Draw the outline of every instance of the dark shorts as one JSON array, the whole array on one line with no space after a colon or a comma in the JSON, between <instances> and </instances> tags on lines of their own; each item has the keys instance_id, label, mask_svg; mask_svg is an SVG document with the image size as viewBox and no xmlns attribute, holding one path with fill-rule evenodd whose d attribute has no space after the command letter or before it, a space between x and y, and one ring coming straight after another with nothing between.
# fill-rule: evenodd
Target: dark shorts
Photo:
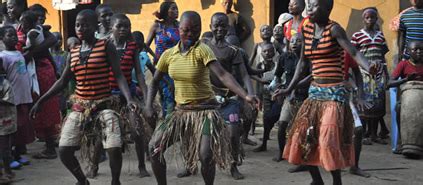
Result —
<instances>
[{"instance_id":1,"label":"dark shorts","mask_svg":"<svg viewBox=\"0 0 423 185\"><path fill-rule=\"evenodd\" d=\"M240 118L240 108L241 104L239 100L229 99L223 104L222 104L219 110L219 111L221 115L224 119L226 124L233 124L237 125L241 123Z\"/></svg>"}]
</instances>

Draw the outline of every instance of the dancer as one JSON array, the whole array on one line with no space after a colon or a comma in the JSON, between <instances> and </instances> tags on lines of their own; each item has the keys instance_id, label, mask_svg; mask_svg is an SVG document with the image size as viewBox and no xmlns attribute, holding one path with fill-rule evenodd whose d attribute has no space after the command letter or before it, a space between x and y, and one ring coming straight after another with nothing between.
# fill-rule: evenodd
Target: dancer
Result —
<instances>
[{"instance_id":1,"label":"dancer","mask_svg":"<svg viewBox=\"0 0 423 185\"><path fill-rule=\"evenodd\" d=\"M215 73L218 78L222 82L232 91L250 103L254 104L258 102L255 97L248 95L238 84L231 74L224 69L216 59L211 49L206 45L199 41L201 30L201 19L199 13L192 11L187 11L182 14L179 30L181 34L181 40L177 46L166 51L162 56L157 66L157 70L155 74L149 90L146 109L145 113L147 118L152 116L152 103L158 87L158 83L165 73L169 73L175 81L175 92L177 104L177 109L169 115L163 123L156 128L149 146L152 157L152 166L157 181L159 185L163 185L167 184L166 175L166 163L163 155L166 149L176 142L181 141L181 152L184 157L188 169L192 172L197 169L197 162L201 160L201 172L206 185L214 184L215 170L216 163L221 168L225 168L229 166L231 160L229 138L224 121L217 109L218 105L210 83L209 70Z\"/></svg>"},{"instance_id":2,"label":"dancer","mask_svg":"<svg viewBox=\"0 0 423 185\"><path fill-rule=\"evenodd\" d=\"M204 41L211 49L216 56L217 60L228 73L233 73L234 70L238 72L242 75L234 75L239 77L238 81L243 81L249 95L254 95L252 84L246 68L244 64L242 56L235 47L226 42L225 39L229 27L228 18L224 13L216 13L212 16L211 21L210 28L213 34L213 39ZM241 144L240 139L241 133L240 108L240 102L237 96L226 87L213 72L210 77L212 86L218 101L221 105L220 111L226 123L229 134L232 151L232 156L234 160L231 165L231 169L230 169L232 177L236 180L243 179L244 177L239 171L237 167L241 160L240 159Z\"/></svg>"},{"instance_id":3,"label":"dancer","mask_svg":"<svg viewBox=\"0 0 423 185\"><path fill-rule=\"evenodd\" d=\"M333 184L339 185L342 184L341 173L340 169L354 165L353 140L353 120L348 103L348 92L344 84L344 76L342 54L344 49L355 59L362 68L375 74L376 70L376 65L369 66L369 64L362 54L358 52L349 42L343 29L339 24L330 20L329 16L333 7L333 0L310 0L307 11L310 16L310 21L303 29L304 42L302 47L302 51L298 66L291 82L287 89L281 90L283 94L289 94L299 82L301 74L304 72L306 60L311 63L313 82L309 90L309 96L302 105L297 114L289 134L283 157L287 159L289 163L298 164L309 165L309 170L312 177L312 184L323 184L323 180L319 171L318 166L322 167L326 170L331 172L333 179ZM328 63L332 65L324 65Z\"/></svg>"},{"instance_id":4,"label":"dancer","mask_svg":"<svg viewBox=\"0 0 423 185\"><path fill-rule=\"evenodd\" d=\"M108 77L111 69L124 96L131 111L135 111L137 107L130 94L129 88L121 71L119 60L116 49L113 43L102 40L97 40L94 35L97 28L97 17L95 12L91 10L84 10L79 12L76 18L75 27L78 38L81 40L81 44L71 50L71 55L68 57L65 69L61 77L48 92L43 95L34 105L30 113L31 117L36 117L37 113L41 109L41 105L65 88L71 78L76 80L76 88L75 95L71 98L73 102L72 111L65 120L59 143L59 152L61 161L77 180L79 185L87 185L89 183L80 166L74 154L82 146L82 153L83 157L92 156L89 152L89 145L93 145L95 140L102 140L104 148L106 149L110 158L110 166L112 174L112 185L120 185L120 175L122 164L122 152L121 148L122 144L119 120L118 114L110 109L111 91Z\"/></svg>"},{"instance_id":5,"label":"dancer","mask_svg":"<svg viewBox=\"0 0 423 185\"><path fill-rule=\"evenodd\" d=\"M282 157L286 141L286 137L287 129L292 123L293 119L297 113L304 100L308 98L308 91L310 84L309 82L302 87L296 87L295 91L285 98L283 104L282 108L278 122L278 137L279 151L274 159L275 162L279 162L283 160ZM302 33L297 33L291 37L289 44L289 51L281 56L278 63L275 73L275 78L276 84L280 84L282 88L287 88L294 76L298 61L301 55L302 37ZM291 173L304 170L304 166L297 166L297 167L289 169ZM281 78L284 73L286 80L283 85L281 82ZM276 98L280 94L274 94L273 97Z\"/></svg>"},{"instance_id":6,"label":"dancer","mask_svg":"<svg viewBox=\"0 0 423 185\"><path fill-rule=\"evenodd\" d=\"M351 41L352 45L356 47L366 58L370 62L377 64L379 66L379 70L376 76L371 75L363 69L361 69L364 83L363 89L365 101L371 104L370 109L359 110L360 117L364 124L365 136L367 137L363 140L363 144L369 145L373 142L384 144L388 144L385 140L377 137L378 125L386 113L385 96L385 88L388 78L389 80L385 58L385 54L389 51L383 33L375 28L378 18L378 13L376 8L369 7L364 9L362 14L364 26L360 31L353 34ZM388 132L385 125L380 132Z\"/></svg>"}]
</instances>

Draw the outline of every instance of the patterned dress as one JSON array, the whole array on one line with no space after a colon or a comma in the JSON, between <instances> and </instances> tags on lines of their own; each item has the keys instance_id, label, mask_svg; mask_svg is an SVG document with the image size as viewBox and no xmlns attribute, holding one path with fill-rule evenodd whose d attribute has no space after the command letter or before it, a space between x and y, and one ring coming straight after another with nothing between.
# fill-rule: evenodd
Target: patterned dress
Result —
<instances>
[{"instance_id":1,"label":"patterned dress","mask_svg":"<svg viewBox=\"0 0 423 185\"><path fill-rule=\"evenodd\" d=\"M370 103L373 105L370 109L366 110L360 112L360 116L367 117L380 117L385 115L385 83L386 83L384 67L380 67L379 71L375 77L373 77L367 72L364 69L360 68L363 78L363 83L364 89L363 89L365 101ZM381 64L381 66L386 66L385 58L384 57L388 50L384 36L381 31L377 31L373 37L363 29L358 32L354 33L352 37L351 42L367 59L369 62L374 63Z\"/></svg>"},{"instance_id":2,"label":"patterned dress","mask_svg":"<svg viewBox=\"0 0 423 185\"><path fill-rule=\"evenodd\" d=\"M160 31L156 33L155 43L156 47L155 55L156 53L154 64L157 64L158 61L163 52L170 48L174 47L180 40L180 36L178 26L173 28L168 28L158 22ZM173 111L175 105L174 92L174 83L171 77L166 74L160 82L160 89L162 109L162 116L165 117L168 113Z\"/></svg>"}]
</instances>

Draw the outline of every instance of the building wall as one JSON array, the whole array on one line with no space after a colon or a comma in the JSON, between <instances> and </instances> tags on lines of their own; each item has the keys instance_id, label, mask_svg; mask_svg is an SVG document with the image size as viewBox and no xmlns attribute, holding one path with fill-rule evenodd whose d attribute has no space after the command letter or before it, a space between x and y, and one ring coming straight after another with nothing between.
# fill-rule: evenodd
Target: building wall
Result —
<instances>
[{"instance_id":1,"label":"building wall","mask_svg":"<svg viewBox=\"0 0 423 185\"><path fill-rule=\"evenodd\" d=\"M57 32L55 31L61 31L61 20L60 11L56 10L52 7L52 3L51 0L27 0L28 4L28 6L30 6L37 3L42 5L47 9L48 13L46 21L46 24L51 25L52 27L51 31Z\"/></svg>"}]
</instances>

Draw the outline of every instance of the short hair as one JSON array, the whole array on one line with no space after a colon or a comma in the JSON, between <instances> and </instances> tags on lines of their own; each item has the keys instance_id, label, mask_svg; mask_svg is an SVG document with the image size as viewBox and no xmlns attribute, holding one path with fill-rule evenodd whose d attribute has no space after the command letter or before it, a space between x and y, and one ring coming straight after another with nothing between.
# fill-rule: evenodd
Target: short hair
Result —
<instances>
[{"instance_id":1,"label":"short hair","mask_svg":"<svg viewBox=\"0 0 423 185\"><path fill-rule=\"evenodd\" d=\"M106 4L99 4L97 7L96 5L95 12L97 15L98 16L99 15L101 10L105 8L109 8L112 9L110 5Z\"/></svg>"},{"instance_id":2,"label":"short hair","mask_svg":"<svg viewBox=\"0 0 423 185\"><path fill-rule=\"evenodd\" d=\"M119 14L114 14L111 19L111 25L116 24L114 23L118 20L126 20L130 22L130 20L125 14L117 13Z\"/></svg>"},{"instance_id":3,"label":"short hair","mask_svg":"<svg viewBox=\"0 0 423 185\"><path fill-rule=\"evenodd\" d=\"M38 16L34 11L28 10L26 11L25 11L21 14L21 18L24 19L28 20L30 22L35 24L36 23L38 19Z\"/></svg>"},{"instance_id":4,"label":"short hair","mask_svg":"<svg viewBox=\"0 0 423 185\"><path fill-rule=\"evenodd\" d=\"M229 19L227 15L221 12L216 12L218 13L214 13L211 18L211 22L214 18L221 17L223 17L226 21L227 19L227 23L229 23Z\"/></svg>"},{"instance_id":5,"label":"short hair","mask_svg":"<svg viewBox=\"0 0 423 185\"><path fill-rule=\"evenodd\" d=\"M35 4L31 6L30 5L29 10L36 12L40 12L46 14L48 13L47 9L40 4Z\"/></svg>"},{"instance_id":6,"label":"short hair","mask_svg":"<svg viewBox=\"0 0 423 185\"><path fill-rule=\"evenodd\" d=\"M0 27L0 38L2 39L5 35L7 31L7 30L11 29L15 31L16 31L14 27L11 25L5 25L7 26Z\"/></svg>"},{"instance_id":7,"label":"short hair","mask_svg":"<svg viewBox=\"0 0 423 185\"><path fill-rule=\"evenodd\" d=\"M97 14L95 13L96 12L90 9L85 9L81 11L77 14L77 17L81 16L85 16L88 17L88 18L90 22L92 21L96 26L97 24Z\"/></svg>"},{"instance_id":8,"label":"short hair","mask_svg":"<svg viewBox=\"0 0 423 185\"><path fill-rule=\"evenodd\" d=\"M191 18L195 20L196 22L197 20L200 24L201 26L201 16L195 11L185 11L181 16L180 22L186 21L184 20L190 18Z\"/></svg>"},{"instance_id":9,"label":"short hair","mask_svg":"<svg viewBox=\"0 0 423 185\"><path fill-rule=\"evenodd\" d=\"M133 33L132 31L132 36L134 40L144 40L144 34L142 32L138 31L134 31Z\"/></svg>"}]
</instances>

